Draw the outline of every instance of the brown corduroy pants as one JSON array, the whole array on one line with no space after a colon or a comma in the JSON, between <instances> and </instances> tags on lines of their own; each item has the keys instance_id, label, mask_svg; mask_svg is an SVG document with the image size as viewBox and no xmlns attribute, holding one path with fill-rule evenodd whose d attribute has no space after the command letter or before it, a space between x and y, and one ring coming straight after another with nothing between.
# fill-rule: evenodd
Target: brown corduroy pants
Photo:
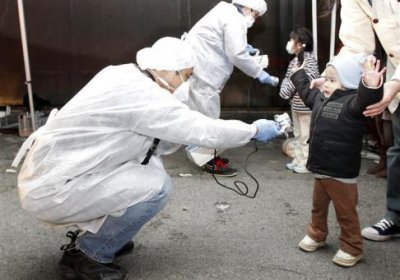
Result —
<instances>
[{"instance_id":1,"label":"brown corduroy pants","mask_svg":"<svg viewBox=\"0 0 400 280\"><path fill-rule=\"evenodd\" d=\"M340 249L345 252L354 256L359 255L362 251L363 241L361 235L359 220L356 208L358 201L358 195L357 184L350 184L341 182L334 179L329 178L327 179L315 179L314 183L313 200L311 223L307 226L307 235L316 241L324 241L328 234L328 226L327 222L329 205L331 200L332 200L336 214L337 220L341 229L341 232L339 237L340 243Z\"/></svg>"}]
</instances>

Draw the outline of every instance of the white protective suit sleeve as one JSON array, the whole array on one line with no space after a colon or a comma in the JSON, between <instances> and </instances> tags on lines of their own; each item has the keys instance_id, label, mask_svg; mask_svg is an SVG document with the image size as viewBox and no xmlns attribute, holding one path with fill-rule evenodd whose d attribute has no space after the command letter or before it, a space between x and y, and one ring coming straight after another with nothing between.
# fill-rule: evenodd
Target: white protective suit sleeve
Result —
<instances>
[{"instance_id":1,"label":"white protective suit sleeve","mask_svg":"<svg viewBox=\"0 0 400 280\"><path fill-rule=\"evenodd\" d=\"M185 105L180 102L166 90L160 90L159 86L149 79L150 83L148 85L149 97L146 103L141 103L141 108L137 110L130 112L132 118L140 120L135 122L134 131L137 133L172 142L182 144L193 144L213 148L227 148L240 146L248 143L252 136L252 131L251 126L240 121L232 120L214 120L196 111L192 111Z\"/></svg>"}]
</instances>

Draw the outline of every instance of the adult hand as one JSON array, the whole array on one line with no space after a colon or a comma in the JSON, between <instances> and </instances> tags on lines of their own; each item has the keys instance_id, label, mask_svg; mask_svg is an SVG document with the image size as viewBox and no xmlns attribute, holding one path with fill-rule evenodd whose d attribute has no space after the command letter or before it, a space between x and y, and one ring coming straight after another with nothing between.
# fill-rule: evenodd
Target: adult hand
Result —
<instances>
[{"instance_id":1,"label":"adult hand","mask_svg":"<svg viewBox=\"0 0 400 280\"><path fill-rule=\"evenodd\" d=\"M259 119L252 123L257 127L257 132L254 138L257 140L265 143L274 138L280 135L279 129L280 129L279 125L275 122L270 120L263 119Z\"/></svg>"},{"instance_id":2,"label":"adult hand","mask_svg":"<svg viewBox=\"0 0 400 280\"><path fill-rule=\"evenodd\" d=\"M367 107L363 114L366 116L372 117L381 114L389 105L392 100L400 90L400 81L396 80L392 80L384 84L384 92L382 100L379 102L374 104Z\"/></svg>"},{"instance_id":3,"label":"adult hand","mask_svg":"<svg viewBox=\"0 0 400 280\"><path fill-rule=\"evenodd\" d=\"M269 84L274 87L278 85L279 81L279 79L278 77L272 76L265 71L263 70L257 78L262 84Z\"/></svg>"},{"instance_id":4,"label":"adult hand","mask_svg":"<svg viewBox=\"0 0 400 280\"><path fill-rule=\"evenodd\" d=\"M253 45L247 44L245 48L245 50L248 54L252 55L256 55L260 54L260 51L252 46Z\"/></svg>"},{"instance_id":5,"label":"adult hand","mask_svg":"<svg viewBox=\"0 0 400 280\"><path fill-rule=\"evenodd\" d=\"M323 84L325 82L325 78L323 77L319 77L321 78L314 79L310 82L310 86L309 88L311 89L316 88L320 88Z\"/></svg>"}]
</instances>

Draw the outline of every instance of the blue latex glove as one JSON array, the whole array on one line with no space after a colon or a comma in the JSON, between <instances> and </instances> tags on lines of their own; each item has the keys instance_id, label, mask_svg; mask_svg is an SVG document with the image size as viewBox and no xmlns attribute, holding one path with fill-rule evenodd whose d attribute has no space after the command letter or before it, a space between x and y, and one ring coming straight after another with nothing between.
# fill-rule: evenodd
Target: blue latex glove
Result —
<instances>
[{"instance_id":1,"label":"blue latex glove","mask_svg":"<svg viewBox=\"0 0 400 280\"><path fill-rule=\"evenodd\" d=\"M263 119L259 119L252 123L257 126L257 132L254 138L257 140L265 143L274 138L280 135L280 128L279 124L274 121Z\"/></svg>"},{"instance_id":2,"label":"blue latex glove","mask_svg":"<svg viewBox=\"0 0 400 280\"><path fill-rule=\"evenodd\" d=\"M268 84L275 87L276 86L277 86L279 82L279 78L274 76L272 76L265 71L263 70L257 78L262 84Z\"/></svg>"},{"instance_id":3,"label":"blue latex glove","mask_svg":"<svg viewBox=\"0 0 400 280\"><path fill-rule=\"evenodd\" d=\"M247 44L245 48L245 50L248 54L253 55L255 55L260 53L260 51L252 46L253 45Z\"/></svg>"}]
</instances>

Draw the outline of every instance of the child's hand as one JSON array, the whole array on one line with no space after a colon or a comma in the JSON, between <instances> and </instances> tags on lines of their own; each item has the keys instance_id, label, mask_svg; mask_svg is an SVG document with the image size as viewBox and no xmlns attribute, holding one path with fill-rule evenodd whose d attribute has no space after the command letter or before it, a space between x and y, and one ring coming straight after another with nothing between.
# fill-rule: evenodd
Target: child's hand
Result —
<instances>
[{"instance_id":1,"label":"child's hand","mask_svg":"<svg viewBox=\"0 0 400 280\"><path fill-rule=\"evenodd\" d=\"M319 78L313 79L310 83L310 87L308 88L312 89L317 88L321 88L325 81L326 80L325 77L321 77Z\"/></svg>"},{"instance_id":2,"label":"child's hand","mask_svg":"<svg viewBox=\"0 0 400 280\"><path fill-rule=\"evenodd\" d=\"M375 64L377 61L376 57L372 55L368 55L370 56L365 57L362 62L362 67L364 71L364 73L367 73L369 71L373 71L375 67Z\"/></svg>"},{"instance_id":3,"label":"child's hand","mask_svg":"<svg viewBox=\"0 0 400 280\"><path fill-rule=\"evenodd\" d=\"M363 64L363 71L364 69L363 80L364 84L368 87L377 87L380 85L383 78L383 74L386 70L386 68L384 68L380 71L379 72L380 66L380 60L376 60L375 56L370 55Z\"/></svg>"}]
</instances>

